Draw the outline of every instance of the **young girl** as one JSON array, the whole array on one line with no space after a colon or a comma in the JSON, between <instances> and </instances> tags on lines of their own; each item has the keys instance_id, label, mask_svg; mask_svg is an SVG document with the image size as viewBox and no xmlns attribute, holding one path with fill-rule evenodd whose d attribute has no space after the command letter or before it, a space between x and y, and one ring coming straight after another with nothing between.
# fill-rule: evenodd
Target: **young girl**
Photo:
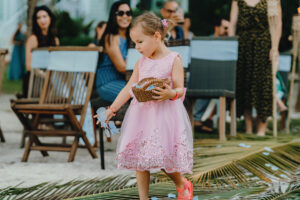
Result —
<instances>
[{"instance_id":1,"label":"young girl","mask_svg":"<svg viewBox=\"0 0 300 200\"><path fill-rule=\"evenodd\" d=\"M192 173L193 161L193 146L192 131L189 119L183 103L180 99L184 94L184 72L179 54L175 52L171 52L165 45L163 40L168 26L166 21L162 20L151 13L146 13L136 18L130 31L130 37L136 45L136 49L143 55L136 65L129 81L106 112L107 121L131 98L130 91L133 84L146 77L167 78L171 79L171 87L166 85L166 89L156 88L156 92L157 96L152 97L156 100L143 103L138 102L134 97L126 113L121 129L121 135L117 149L117 167L121 169L135 170L137 179L138 188L140 199L144 200L148 198L150 175L150 170L155 169L161 169L173 180L176 185L178 195L178 199L188 200L192 199L192 184L181 175L184 173Z\"/></svg>"}]
</instances>

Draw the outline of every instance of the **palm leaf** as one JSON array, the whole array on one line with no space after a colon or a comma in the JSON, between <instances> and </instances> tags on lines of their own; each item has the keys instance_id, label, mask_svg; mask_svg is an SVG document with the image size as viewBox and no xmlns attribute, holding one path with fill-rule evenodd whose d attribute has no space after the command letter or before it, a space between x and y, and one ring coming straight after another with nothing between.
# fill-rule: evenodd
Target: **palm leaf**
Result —
<instances>
[{"instance_id":1,"label":"palm leaf","mask_svg":"<svg viewBox=\"0 0 300 200\"><path fill-rule=\"evenodd\" d=\"M271 182L273 179L288 180L294 179L293 171L299 166L300 160L300 144L299 140L292 142L279 144L275 139L266 139L268 140L258 142L253 140L243 141L250 145L250 148L243 148L238 146L241 141L235 140L231 140L225 143L220 143L215 140L196 140L194 144L194 164L193 175L187 177L194 182L194 194L199 195L209 195L218 194L221 196L244 192L245 194L249 192L256 193L266 189L265 183ZM0 199L66 199L70 198L79 199L138 199L138 194L136 184L128 184L132 181L132 177L126 176L117 176L83 181L81 180L74 180L64 184L52 183L44 183L28 188L12 187L0 189ZM150 196L165 197L170 193L176 194L175 185L162 173L153 174L150 186ZM258 182L258 177L263 180L259 186L252 186ZM265 147L271 147L271 152L266 152ZM296 189L291 189L291 191L296 191ZM262 152L270 153L268 155ZM232 190L234 188L239 190Z\"/></svg>"}]
</instances>

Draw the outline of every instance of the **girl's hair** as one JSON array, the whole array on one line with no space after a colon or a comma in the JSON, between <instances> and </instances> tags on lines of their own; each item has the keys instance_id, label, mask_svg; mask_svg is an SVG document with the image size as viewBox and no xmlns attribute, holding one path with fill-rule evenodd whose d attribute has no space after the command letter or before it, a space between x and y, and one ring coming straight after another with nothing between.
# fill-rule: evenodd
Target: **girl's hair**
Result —
<instances>
[{"instance_id":1,"label":"girl's hair","mask_svg":"<svg viewBox=\"0 0 300 200\"><path fill-rule=\"evenodd\" d=\"M100 42L100 46L103 46L105 49L105 39L108 35L108 37L112 35L117 35L119 30L119 26L117 23L117 19L116 13L121 5L126 4L130 9L131 11L130 5L125 1L116 1L111 7L108 21L107 22L106 28L103 34L102 38ZM127 44L128 48L130 43L130 38L129 33L130 25L127 29L126 34ZM108 40L108 44L110 45L110 40Z\"/></svg>"},{"instance_id":2,"label":"girl's hair","mask_svg":"<svg viewBox=\"0 0 300 200\"><path fill-rule=\"evenodd\" d=\"M34 12L32 18L32 33L37 36L39 48L40 47L43 46L56 46L55 37L56 37L55 24L55 16L47 6L41 5L43 6L39 6L35 7ZM42 35L42 31L37 22L37 13L42 10L46 12L47 12L51 20L50 25L48 29L48 32L46 37Z\"/></svg>"},{"instance_id":3,"label":"girl's hair","mask_svg":"<svg viewBox=\"0 0 300 200\"><path fill-rule=\"evenodd\" d=\"M134 21L131 28L133 28L139 25L141 26L145 35L151 35L151 36L155 34L155 32L159 32L162 36L162 40L164 39L169 29L171 21L167 19L163 19L168 23L167 27L163 25L162 19L156 16L154 13L150 12L145 12L145 13L137 17Z\"/></svg>"}]
</instances>

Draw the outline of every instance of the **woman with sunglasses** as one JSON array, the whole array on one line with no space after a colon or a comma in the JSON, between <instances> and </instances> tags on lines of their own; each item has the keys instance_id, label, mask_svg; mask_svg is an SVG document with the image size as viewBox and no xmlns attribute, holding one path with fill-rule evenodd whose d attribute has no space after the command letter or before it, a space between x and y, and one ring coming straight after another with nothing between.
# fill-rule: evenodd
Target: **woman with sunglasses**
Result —
<instances>
[{"instance_id":1,"label":"woman with sunglasses","mask_svg":"<svg viewBox=\"0 0 300 200\"><path fill-rule=\"evenodd\" d=\"M116 98L118 94L125 85L126 61L127 51L129 46L130 40L129 33L129 29L132 19L132 12L130 8L129 4L123 1L116 1L112 6L110 12L109 17L105 31L100 42L100 46L104 46L104 53L100 56L100 60L97 71L96 76L96 86L98 94L101 99L111 102Z\"/></svg>"}]
</instances>

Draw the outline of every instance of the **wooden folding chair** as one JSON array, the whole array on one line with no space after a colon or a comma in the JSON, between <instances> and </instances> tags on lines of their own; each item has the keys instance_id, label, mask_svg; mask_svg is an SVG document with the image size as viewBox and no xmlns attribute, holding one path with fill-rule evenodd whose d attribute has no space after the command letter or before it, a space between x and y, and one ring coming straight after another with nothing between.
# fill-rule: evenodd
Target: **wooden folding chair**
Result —
<instances>
[{"instance_id":1,"label":"wooden folding chair","mask_svg":"<svg viewBox=\"0 0 300 200\"><path fill-rule=\"evenodd\" d=\"M8 50L6 49L0 49L0 95L1 93L2 85L2 81L5 69L5 56L8 52ZM0 142L5 142L5 139L3 133L1 129L1 126L0 129Z\"/></svg>"},{"instance_id":2,"label":"wooden folding chair","mask_svg":"<svg viewBox=\"0 0 300 200\"><path fill-rule=\"evenodd\" d=\"M276 73L280 73L283 82L286 88L288 85L288 76L291 70L292 62L292 57L291 53L285 52L287 53L281 53L279 57L278 72ZM284 112L280 113L281 118L280 125L280 130L284 130L285 128L285 123L287 115L287 112ZM288 102L287 101L287 96L283 98L284 103ZM287 92L288 94L288 91Z\"/></svg>"},{"instance_id":3,"label":"wooden folding chair","mask_svg":"<svg viewBox=\"0 0 300 200\"><path fill-rule=\"evenodd\" d=\"M50 61L42 93L38 104L16 104L12 102L11 106L17 116L25 128L25 132L29 135L29 139L26 145L22 161L27 162L30 150L37 150L42 152L43 156L48 156L47 151L57 151L70 152L68 162L73 162L80 138L82 138L86 147L93 158L97 158L96 153L86 137L82 128L93 85L98 58L98 48L78 47L74 48L60 47L54 47L49 49L50 53ZM42 143L39 139L40 136L47 137L61 137L70 136L74 137L72 145L67 144L55 143L50 144L46 143ZM44 123L54 123L61 122L65 124L64 129L44 128L40 125ZM42 115L52 115L56 114L64 116L65 119L43 118ZM76 118L77 114L81 118Z\"/></svg>"},{"instance_id":4,"label":"wooden folding chair","mask_svg":"<svg viewBox=\"0 0 300 200\"><path fill-rule=\"evenodd\" d=\"M218 38L208 37L200 37L191 41L191 54L190 77L189 87L187 91L188 107L187 109L193 125L193 109L196 98L218 98L220 102L220 106L219 111L220 111L219 124L219 138L222 142L226 140L225 131L225 123L226 101L230 100L231 124L231 135L236 136L236 110L235 91L236 71L236 67L238 55L238 43L237 38L232 38L222 37Z\"/></svg>"},{"instance_id":5,"label":"wooden folding chair","mask_svg":"<svg viewBox=\"0 0 300 200\"><path fill-rule=\"evenodd\" d=\"M43 87L46 74L46 69L48 68L49 64L50 52L49 54L48 48L36 48L32 50L31 69L31 74L30 72L28 91L27 98L13 99L10 100L16 104L28 104L39 103L39 98L40 98ZM22 149L25 145L25 140L27 136L23 130L20 146Z\"/></svg>"}]
</instances>

